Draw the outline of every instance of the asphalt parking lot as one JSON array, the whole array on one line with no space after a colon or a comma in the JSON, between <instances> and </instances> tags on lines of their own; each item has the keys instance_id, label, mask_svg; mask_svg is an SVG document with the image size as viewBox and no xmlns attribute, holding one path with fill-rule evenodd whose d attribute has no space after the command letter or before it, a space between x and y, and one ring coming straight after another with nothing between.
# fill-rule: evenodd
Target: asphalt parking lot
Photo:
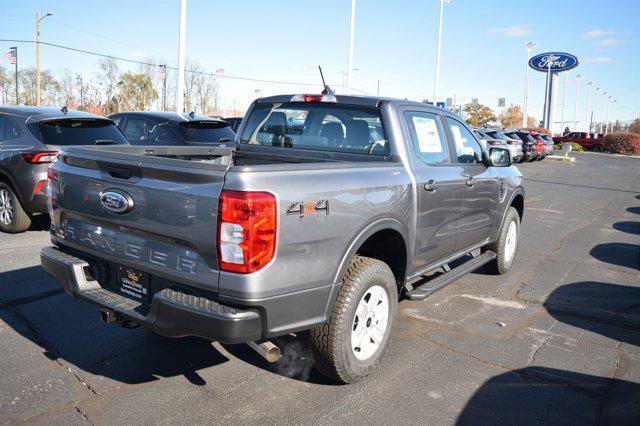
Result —
<instances>
[{"instance_id":1,"label":"asphalt parking lot","mask_svg":"<svg viewBox=\"0 0 640 426\"><path fill-rule=\"evenodd\" d=\"M39 266L39 250L49 242L46 220L38 220L25 235L0 234L0 423L22 422L66 424L181 423L447 424L520 423L640 424L640 159L578 153L575 166L549 160L521 165L527 196L520 246L513 270L503 278L476 271L422 302L402 301L397 333L384 363L373 375L356 384L345 386L329 382L313 370L310 354L294 339L283 340L284 359L270 366L246 347L222 345L197 339L166 339L142 329L129 330L100 324L96 307L71 300Z\"/></svg>"}]
</instances>

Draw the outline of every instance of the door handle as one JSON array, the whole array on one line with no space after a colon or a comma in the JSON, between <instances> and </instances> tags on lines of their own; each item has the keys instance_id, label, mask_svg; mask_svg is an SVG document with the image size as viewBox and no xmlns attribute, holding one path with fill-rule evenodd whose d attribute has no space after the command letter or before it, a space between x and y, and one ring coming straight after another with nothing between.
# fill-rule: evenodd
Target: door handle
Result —
<instances>
[{"instance_id":1,"label":"door handle","mask_svg":"<svg viewBox=\"0 0 640 426\"><path fill-rule=\"evenodd\" d=\"M435 184L436 184L435 180L432 179L428 181L427 182L424 186L424 189L429 192L435 192L436 190Z\"/></svg>"},{"instance_id":2,"label":"door handle","mask_svg":"<svg viewBox=\"0 0 640 426\"><path fill-rule=\"evenodd\" d=\"M473 187L475 183L475 179L473 177L469 177L465 182L465 184L469 187Z\"/></svg>"}]
</instances>

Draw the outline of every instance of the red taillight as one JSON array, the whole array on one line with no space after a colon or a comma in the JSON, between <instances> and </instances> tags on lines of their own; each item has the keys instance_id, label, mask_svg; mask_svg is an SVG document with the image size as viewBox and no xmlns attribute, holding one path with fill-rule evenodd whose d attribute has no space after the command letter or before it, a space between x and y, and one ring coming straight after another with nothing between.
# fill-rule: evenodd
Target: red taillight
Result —
<instances>
[{"instance_id":1,"label":"red taillight","mask_svg":"<svg viewBox=\"0 0 640 426\"><path fill-rule=\"evenodd\" d=\"M245 274L257 271L270 262L274 255L276 243L276 224L277 220L276 200L274 195L266 192L250 192L223 190L220 196L218 222L218 260L222 271L241 273Z\"/></svg>"},{"instance_id":2,"label":"red taillight","mask_svg":"<svg viewBox=\"0 0 640 426\"><path fill-rule=\"evenodd\" d=\"M498 141L489 141L487 142L491 145L497 145L501 143Z\"/></svg>"},{"instance_id":3,"label":"red taillight","mask_svg":"<svg viewBox=\"0 0 640 426\"><path fill-rule=\"evenodd\" d=\"M29 153L25 153L21 155L27 162L32 164L47 163L51 163L55 159L57 155L57 151L44 151L46 152Z\"/></svg>"},{"instance_id":4,"label":"red taillight","mask_svg":"<svg viewBox=\"0 0 640 426\"><path fill-rule=\"evenodd\" d=\"M516 145L517 143L517 141L512 140L508 140L507 143L509 145Z\"/></svg>"},{"instance_id":5,"label":"red taillight","mask_svg":"<svg viewBox=\"0 0 640 426\"><path fill-rule=\"evenodd\" d=\"M295 95L291 98L291 102L337 102L337 98L331 94L318 94L320 95L312 94L298 94L300 95Z\"/></svg>"}]
</instances>

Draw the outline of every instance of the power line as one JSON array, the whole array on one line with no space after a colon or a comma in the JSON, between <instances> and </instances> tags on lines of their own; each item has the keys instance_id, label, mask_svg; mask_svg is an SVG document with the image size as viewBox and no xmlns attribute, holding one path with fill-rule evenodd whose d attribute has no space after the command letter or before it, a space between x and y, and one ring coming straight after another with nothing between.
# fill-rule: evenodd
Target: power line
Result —
<instances>
[{"instance_id":1,"label":"power line","mask_svg":"<svg viewBox=\"0 0 640 426\"><path fill-rule=\"evenodd\" d=\"M308 83L285 81L262 79L223 74L225 75L216 75L216 74L203 71L191 70L186 69L185 72L212 76L218 78L230 79L265 83L291 85L306 86L319 86L319 83ZM115 56L71 47L52 43L40 41L41 44L62 49L86 54L101 57L154 67L158 67L161 65L152 63ZM0 39L0 42L25 43L36 43L32 40ZM166 66L166 69L177 70L177 67Z\"/></svg>"}]
</instances>

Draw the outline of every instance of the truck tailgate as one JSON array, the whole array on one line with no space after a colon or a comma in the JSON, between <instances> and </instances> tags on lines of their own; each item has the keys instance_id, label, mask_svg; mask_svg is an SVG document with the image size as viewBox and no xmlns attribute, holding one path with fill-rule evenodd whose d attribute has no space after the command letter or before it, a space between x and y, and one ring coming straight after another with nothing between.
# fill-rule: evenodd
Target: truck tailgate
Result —
<instances>
[{"instance_id":1,"label":"truck tailgate","mask_svg":"<svg viewBox=\"0 0 640 426\"><path fill-rule=\"evenodd\" d=\"M122 266L133 268L149 273L152 280L158 281L151 289L164 288L175 282L214 292L218 289L218 265L216 251L218 200L228 166L218 161L190 161L182 159L141 155L105 149L68 148L62 151L53 171L55 176L51 188L52 233L59 243ZM118 213L105 197L105 193L124 195L128 211Z\"/></svg>"}]
</instances>

